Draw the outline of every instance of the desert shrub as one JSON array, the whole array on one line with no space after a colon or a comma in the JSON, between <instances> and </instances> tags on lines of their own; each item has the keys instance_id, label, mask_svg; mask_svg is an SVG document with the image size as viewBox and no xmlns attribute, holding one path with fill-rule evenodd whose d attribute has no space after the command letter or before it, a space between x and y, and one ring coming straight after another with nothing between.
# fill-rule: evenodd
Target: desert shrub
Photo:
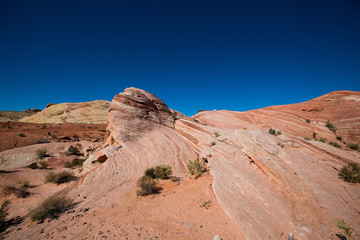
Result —
<instances>
[{"instance_id":1,"label":"desert shrub","mask_svg":"<svg viewBox=\"0 0 360 240\"><path fill-rule=\"evenodd\" d=\"M86 159L74 158L73 160L65 163L64 166L66 168L73 168L77 167L82 166Z\"/></svg>"},{"instance_id":2,"label":"desert shrub","mask_svg":"<svg viewBox=\"0 0 360 240\"><path fill-rule=\"evenodd\" d=\"M336 139L340 141L342 141L342 137L341 136L337 136Z\"/></svg>"},{"instance_id":3,"label":"desert shrub","mask_svg":"<svg viewBox=\"0 0 360 240\"><path fill-rule=\"evenodd\" d=\"M310 123L310 119L307 119L306 122L309 123Z\"/></svg>"},{"instance_id":4,"label":"desert shrub","mask_svg":"<svg viewBox=\"0 0 360 240\"><path fill-rule=\"evenodd\" d=\"M205 172L206 172L206 168L204 164L205 163L199 162L201 161L197 158L193 161L190 160L188 164L187 165L188 171L189 169L190 174L195 176L195 180L196 179L201 176L202 173Z\"/></svg>"},{"instance_id":5,"label":"desert shrub","mask_svg":"<svg viewBox=\"0 0 360 240\"><path fill-rule=\"evenodd\" d=\"M35 162L34 162L30 164L29 163L28 168L34 169L38 169L39 167L37 163Z\"/></svg>"},{"instance_id":6,"label":"desert shrub","mask_svg":"<svg viewBox=\"0 0 360 240\"><path fill-rule=\"evenodd\" d=\"M26 135L22 133L21 133L17 136L22 137L26 137Z\"/></svg>"},{"instance_id":7,"label":"desert shrub","mask_svg":"<svg viewBox=\"0 0 360 240\"><path fill-rule=\"evenodd\" d=\"M343 220L339 220L335 219L334 221L339 229L343 230L347 240L355 240L354 236L353 238L354 229L355 228L353 228Z\"/></svg>"},{"instance_id":8,"label":"desert shrub","mask_svg":"<svg viewBox=\"0 0 360 240\"><path fill-rule=\"evenodd\" d=\"M205 201L201 202L200 207L207 209L210 207L211 207L211 201L209 200L207 201Z\"/></svg>"},{"instance_id":9,"label":"desert shrub","mask_svg":"<svg viewBox=\"0 0 360 240\"><path fill-rule=\"evenodd\" d=\"M348 148L355 150L359 150L359 145L354 143L349 143L345 146Z\"/></svg>"},{"instance_id":10,"label":"desert shrub","mask_svg":"<svg viewBox=\"0 0 360 240\"><path fill-rule=\"evenodd\" d=\"M20 188L16 188L13 193L17 198L25 198L31 194L28 192L26 187L18 187Z\"/></svg>"},{"instance_id":11,"label":"desert shrub","mask_svg":"<svg viewBox=\"0 0 360 240\"><path fill-rule=\"evenodd\" d=\"M330 121L327 121L326 126L328 129L335 133L336 133L337 129Z\"/></svg>"},{"instance_id":12,"label":"desert shrub","mask_svg":"<svg viewBox=\"0 0 360 240\"><path fill-rule=\"evenodd\" d=\"M142 189L137 192L137 195L145 196L155 192L155 187L156 183L154 179L152 177L146 176L141 176L137 181L136 185Z\"/></svg>"},{"instance_id":13,"label":"desert shrub","mask_svg":"<svg viewBox=\"0 0 360 240\"><path fill-rule=\"evenodd\" d=\"M80 155L80 153L78 148L71 145L68 149L66 153L66 155Z\"/></svg>"},{"instance_id":14,"label":"desert shrub","mask_svg":"<svg viewBox=\"0 0 360 240\"><path fill-rule=\"evenodd\" d=\"M274 129L270 128L269 131L270 134L275 135L276 131Z\"/></svg>"},{"instance_id":15,"label":"desert shrub","mask_svg":"<svg viewBox=\"0 0 360 240\"><path fill-rule=\"evenodd\" d=\"M26 187L22 186L21 187L17 187L13 185L6 185L2 187L2 192L6 195L13 194L18 198L26 198L29 194Z\"/></svg>"},{"instance_id":16,"label":"desert shrub","mask_svg":"<svg viewBox=\"0 0 360 240\"><path fill-rule=\"evenodd\" d=\"M65 197L50 197L44 201L39 207L30 213L30 217L32 221L35 221L40 222L47 218L53 219L57 217L62 213L72 208L73 204L73 200Z\"/></svg>"},{"instance_id":17,"label":"desert shrub","mask_svg":"<svg viewBox=\"0 0 360 240\"><path fill-rule=\"evenodd\" d=\"M56 173L56 174L52 172L48 173L45 177L45 183L49 183L48 182L59 184L72 181L73 180L76 178L72 172L66 171L61 171L63 172Z\"/></svg>"},{"instance_id":18,"label":"desert shrub","mask_svg":"<svg viewBox=\"0 0 360 240\"><path fill-rule=\"evenodd\" d=\"M31 187L30 182L27 180L18 180L17 183L21 185L23 187L27 188Z\"/></svg>"},{"instance_id":19,"label":"desert shrub","mask_svg":"<svg viewBox=\"0 0 360 240\"><path fill-rule=\"evenodd\" d=\"M38 139L37 138L34 142L34 144L38 144L49 143L50 141L46 139L42 138Z\"/></svg>"},{"instance_id":20,"label":"desert shrub","mask_svg":"<svg viewBox=\"0 0 360 240\"><path fill-rule=\"evenodd\" d=\"M219 132L216 131L213 133L215 137L216 138L220 136Z\"/></svg>"},{"instance_id":21,"label":"desert shrub","mask_svg":"<svg viewBox=\"0 0 360 240\"><path fill-rule=\"evenodd\" d=\"M39 165L40 163L40 166L41 169L46 169L48 166L49 165L47 161L40 161Z\"/></svg>"},{"instance_id":22,"label":"desert shrub","mask_svg":"<svg viewBox=\"0 0 360 240\"><path fill-rule=\"evenodd\" d=\"M164 179L168 179L169 177L172 173L172 167L167 165L160 165L155 167L155 177L157 178Z\"/></svg>"},{"instance_id":23,"label":"desert shrub","mask_svg":"<svg viewBox=\"0 0 360 240\"><path fill-rule=\"evenodd\" d=\"M146 176L150 177L154 179L156 178L155 172L155 168L154 167L150 167L152 168L149 168L145 171L144 176Z\"/></svg>"},{"instance_id":24,"label":"desert shrub","mask_svg":"<svg viewBox=\"0 0 360 240\"><path fill-rule=\"evenodd\" d=\"M340 178L344 180L345 181L353 183L360 183L360 168L358 164L356 163L349 163L348 166L344 166L340 171L338 174Z\"/></svg>"},{"instance_id":25,"label":"desert shrub","mask_svg":"<svg viewBox=\"0 0 360 240\"><path fill-rule=\"evenodd\" d=\"M39 149L36 151L36 155L40 158L43 158L49 156L47 152L47 149L43 148L44 149Z\"/></svg>"},{"instance_id":26,"label":"desert shrub","mask_svg":"<svg viewBox=\"0 0 360 240\"><path fill-rule=\"evenodd\" d=\"M276 133L276 135L281 135L282 133L282 132L278 130Z\"/></svg>"},{"instance_id":27,"label":"desert shrub","mask_svg":"<svg viewBox=\"0 0 360 240\"><path fill-rule=\"evenodd\" d=\"M323 142L321 143L325 143L327 140L327 138L322 138L322 137L317 141Z\"/></svg>"},{"instance_id":28,"label":"desert shrub","mask_svg":"<svg viewBox=\"0 0 360 240\"><path fill-rule=\"evenodd\" d=\"M336 142L331 142L333 141L329 142L330 143L328 144L341 149L341 145Z\"/></svg>"},{"instance_id":29,"label":"desert shrub","mask_svg":"<svg viewBox=\"0 0 360 240\"><path fill-rule=\"evenodd\" d=\"M11 184L9 184L2 187L2 192L6 195L8 195L12 193L16 190L16 186Z\"/></svg>"},{"instance_id":30,"label":"desert shrub","mask_svg":"<svg viewBox=\"0 0 360 240\"><path fill-rule=\"evenodd\" d=\"M150 177L154 179L160 178L161 179L168 179L172 173L172 167L168 165L160 165L153 167L149 168L144 172L144 176L146 176Z\"/></svg>"},{"instance_id":31,"label":"desert shrub","mask_svg":"<svg viewBox=\"0 0 360 240\"><path fill-rule=\"evenodd\" d=\"M6 218L8 214L8 210L7 206L10 202L8 200L4 200L1 205L0 210L0 232L5 227L6 223Z\"/></svg>"}]
</instances>

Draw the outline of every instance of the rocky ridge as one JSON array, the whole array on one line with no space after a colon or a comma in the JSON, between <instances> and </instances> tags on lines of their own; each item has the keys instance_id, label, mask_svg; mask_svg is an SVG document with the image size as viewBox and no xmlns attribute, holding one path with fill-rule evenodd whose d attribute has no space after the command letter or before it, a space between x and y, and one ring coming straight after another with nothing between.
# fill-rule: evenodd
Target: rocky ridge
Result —
<instances>
[{"instance_id":1,"label":"rocky ridge","mask_svg":"<svg viewBox=\"0 0 360 240\"><path fill-rule=\"evenodd\" d=\"M135 223L145 219L146 229L141 233L151 237L164 223L168 228L168 236L172 239L182 239L209 238L217 233L230 239L287 239L292 236L296 239L329 239L337 232L332 219L344 219L360 232L360 218L358 210L360 206L360 186L346 183L336 177L340 168L350 162L360 163L360 152L346 150L345 144L335 138L342 135L342 141L359 143L360 92L343 91L331 93L304 103L272 107L245 112L217 111L203 111L190 118L171 110L157 97L145 91L132 87L114 97L109 109L106 139L102 147L85 162L81 180L71 185L62 191L80 202L79 207L84 208L90 207L104 212L102 216L107 216L125 225L129 223L116 217L116 211L127 211L130 216L137 215L137 219L130 219ZM221 215L229 230L223 229L209 229L204 236L188 225L200 220L190 215L182 220L172 214L176 208L181 208L184 213L191 211L191 205L168 205L161 200L164 209L155 208L162 214L154 214L151 221L146 216L146 208L132 213L130 205L139 206L151 205L151 201L160 201L160 196L148 197L141 199L134 199L134 182L147 168L161 164L171 165L176 176L187 179L186 166L189 160L197 157L207 159L212 184L199 186L198 192L206 191L220 211L224 210L231 221ZM13 234L13 239L21 239L27 236L31 239L38 239L39 227L33 227ZM71 217L66 214L60 221L53 221L46 224L47 231L52 232ZM325 143L313 140L314 132L317 138L323 137L341 144L342 150ZM171 198L171 192L180 191L188 182L183 182L178 189L174 184L171 191L167 190L168 186L164 184L164 193ZM79 238L90 230L79 226L76 232L71 232L73 238ZM325 126L329 120L338 128L336 134ZM268 132L270 127L281 131L281 135L272 135ZM113 207L120 202L124 203L128 208ZM179 233L189 231L188 236ZM99 156L103 157L103 161L97 161ZM187 196L183 196L186 204Z\"/></svg>"}]
</instances>

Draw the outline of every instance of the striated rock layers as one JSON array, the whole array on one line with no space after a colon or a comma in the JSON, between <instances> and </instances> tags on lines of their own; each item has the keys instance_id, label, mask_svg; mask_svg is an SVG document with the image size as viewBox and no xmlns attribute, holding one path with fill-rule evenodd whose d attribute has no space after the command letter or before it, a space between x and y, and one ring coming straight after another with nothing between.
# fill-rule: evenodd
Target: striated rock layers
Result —
<instances>
[{"instance_id":1,"label":"striated rock layers","mask_svg":"<svg viewBox=\"0 0 360 240\"><path fill-rule=\"evenodd\" d=\"M107 133L104 146L84 163L83 177L76 186L70 187L67 191L76 201L80 201L82 207L91 206L101 206L110 215L114 210L105 203L115 197L119 199L125 198L129 189L134 189L135 181L147 168L160 164L171 165L176 176L186 176L186 165L191 158L206 158L213 182L211 187L216 197L216 201L236 224L241 233L234 239L288 239L291 235L296 239L330 239L337 231L333 219L343 219L360 233L360 186L344 182L337 177L339 169L350 162L360 163L360 152L345 150L345 144L335 139L336 135L325 126L328 119L339 129L335 132L345 141L359 143L360 93L344 91L331 93L304 103L282 106L277 106L246 112L216 111L203 111L190 118L171 110L157 97L145 91L133 87L114 97L109 109ZM174 228L179 229L192 222L176 222L172 220L171 209L163 209L161 213ZM337 141L343 149L312 139L315 132L316 138L324 137L331 141ZM281 131L282 135L272 135L268 132L270 127ZM149 232L157 220L148 222ZM136 213L140 219L145 218L145 213ZM183 239L174 235L172 239Z\"/></svg>"},{"instance_id":2,"label":"striated rock layers","mask_svg":"<svg viewBox=\"0 0 360 240\"><path fill-rule=\"evenodd\" d=\"M127 182L134 182L146 168L159 164L170 164L177 173L185 170L186 163L197 156L207 158L210 172L213 177L213 190L221 206L236 223L247 239L280 239L280 236L296 236L296 239L328 239L334 231L333 219L344 219L359 231L360 187L355 185L345 183L336 176L340 168L350 162L360 162L360 152L344 150L345 145L339 141L343 149L336 148L328 144L309 139L316 133L317 138L323 137L336 142L336 135L325 126L328 119L338 128L337 133L341 133L346 141L359 142L360 94L357 92L334 92L305 103L283 106L278 106L246 112L215 111L211 112L204 111L190 118L184 117L177 120L175 116L159 98L142 90L131 88L114 97L109 110L106 146L100 151L109 158L100 167L88 174L78 192L82 192L99 182L116 182L88 193L95 198ZM270 127L283 131L281 135L275 136L268 133ZM94 158L87 161L89 169ZM216 138L213 132L218 132L220 136Z\"/></svg>"},{"instance_id":3,"label":"striated rock layers","mask_svg":"<svg viewBox=\"0 0 360 240\"><path fill-rule=\"evenodd\" d=\"M73 123L107 123L107 113L110 103L109 101L101 100L91 101L93 102L72 103L50 104L43 110L31 116L20 119L19 122L38 123L66 123L64 122Z\"/></svg>"}]
</instances>

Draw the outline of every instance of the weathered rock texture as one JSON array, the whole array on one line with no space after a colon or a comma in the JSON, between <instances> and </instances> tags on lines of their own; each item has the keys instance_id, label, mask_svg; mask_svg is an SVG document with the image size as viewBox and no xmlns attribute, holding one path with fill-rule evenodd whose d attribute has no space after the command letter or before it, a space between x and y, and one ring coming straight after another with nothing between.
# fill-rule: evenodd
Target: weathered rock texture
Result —
<instances>
[{"instance_id":1,"label":"weathered rock texture","mask_svg":"<svg viewBox=\"0 0 360 240\"><path fill-rule=\"evenodd\" d=\"M19 120L20 122L39 123L66 123L64 122L73 123L107 123L107 113L110 103L109 101L101 100L97 100L92 102L72 103L67 103L55 104L48 106L43 110L29 117L26 117Z\"/></svg>"},{"instance_id":2,"label":"weathered rock texture","mask_svg":"<svg viewBox=\"0 0 360 240\"><path fill-rule=\"evenodd\" d=\"M218 226L222 230L229 226L228 231L218 235L228 234L226 239L287 239L290 235L297 239L331 239L337 231L332 219L343 219L360 232L360 186L344 182L337 177L339 169L350 162L360 163L360 152L346 150L344 144L336 139L336 135L324 125L329 119L338 129L336 133L346 141L359 143L360 93L345 91L331 93L304 103L282 106L277 106L246 112L216 111L203 111L190 118L171 110L157 97L140 89L130 88L114 97L109 109L108 118L107 136L103 147L86 161L82 179L76 185L68 188L67 193L79 202L81 207L90 206L105 212L110 219L116 218L117 211L112 204L119 202L126 205L125 215L132 213L137 219L130 218L134 226L139 222L145 222L147 236L153 236L158 225L164 222L171 223L166 230L174 234L167 239L193 239L206 236L207 240L218 234L217 229L211 229L204 236L191 227L195 218L185 214L191 211L191 205L168 205L164 204L159 210L159 216L154 215L151 220L147 217L148 209L155 208L151 204L155 201L162 203L157 196L136 201L129 195L134 189L136 179L148 168L160 164L172 165L175 175L186 177L186 165L189 160L197 157L207 158L209 170L213 181L211 186L216 203L220 205L236 225L239 231L233 230L230 225ZM39 237L36 232L39 228L31 228L26 232L20 231L13 235L13 239L20 239L25 236ZM317 138L323 137L341 144L342 150L312 139L314 131ZM46 224L46 231L55 231L61 226L59 220ZM89 231L77 225L77 231L70 237L79 238ZM281 135L274 136L268 133L270 127L282 131ZM189 231L190 235L176 235L183 231ZM60 222L65 222L70 216L64 216ZM141 206L141 210L131 211L132 205L136 209ZM178 215L187 216L180 221ZM176 207L185 207L179 212ZM171 193L165 188L166 195ZM125 221L122 225L130 225ZM194 195L198 194L195 188Z\"/></svg>"},{"instance_id":3,"label":"weathered rock texture","mask_svg":"<svg viewBox=\"0 0 360 240\"><path fill-rule=\"evenodd\" d=\"M188 160L200 156L208 159L210 172L213 177L213 189L220 204L242 231L247 239L275 239L281 235L294 235L299 239L322 239L330 237L333 226L333 219L344 219L359 230L360 189L358 185L347 184L338 178L337 173L340 168L350 162L359 162L359 152L344 150L344 144L336 140L336 135L324 125L329 119L338 129L337 133L342 135L345 141L359 142L360 93L343 91L331 93L305 103L283 106L278 106L246 112L217 111L200 113L191 118L184 118L174 121L175 117L162 101L153 95L141 90L131 88L116 96L109 109L109 118L107 146L102 150L109 158L101 167L89 174L79 192L83 192L89 187L100 181L108 182L115 177L117 183L100 189L95 193L108 191L112 187L119 186L127 181L134 181L146 168L159 164L171 164L177 173L183 171ZM338 149L325 143L304 139L312 137L315 131L317 138L323 137L341 144L343 149ZM274 136L268 133L270 127L282 131L282 135ZM213 135L215 131L221 135L216 139Z\"/></svg>"}]
</instances>

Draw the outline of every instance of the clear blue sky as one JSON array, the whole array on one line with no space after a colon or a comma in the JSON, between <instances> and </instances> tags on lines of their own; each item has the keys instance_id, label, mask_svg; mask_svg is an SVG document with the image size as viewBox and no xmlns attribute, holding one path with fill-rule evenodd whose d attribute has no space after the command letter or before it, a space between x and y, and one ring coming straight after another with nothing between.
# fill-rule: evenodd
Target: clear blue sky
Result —
<instances>
[{"instance_id":1,"label":"clear blue sky","mask_svg":"<svg viewBox=\"0 0 360 240\"><path fill-rule=\"evenodd\" d=\"M101 99L111 100L114 95L131 86L144 89L160 97L169 107L191 116L201 109L223 109L243 111L274 105L302 102L332 91L341 90L360 91L360 0L256 1L189 1L185 0L145 1L125 1L27 0L0 0L0 110L23 110L29 108L44 108L47 103L77 102Z\"/></svg>"}]
</instances>

